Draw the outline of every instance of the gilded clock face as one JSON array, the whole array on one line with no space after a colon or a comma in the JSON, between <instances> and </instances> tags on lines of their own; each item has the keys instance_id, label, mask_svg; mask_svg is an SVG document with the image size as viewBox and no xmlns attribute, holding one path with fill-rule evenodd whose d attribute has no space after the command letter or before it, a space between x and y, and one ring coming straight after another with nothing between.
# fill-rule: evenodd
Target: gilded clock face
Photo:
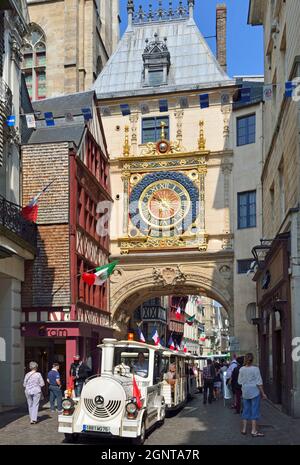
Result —
<instances>
[{"instance_id":1,"label":"gilded clock face","mask_svg":"<svg viewBox=\"0 0 300 465\"><path fill-rule=\"evenodd\" d=\"M129 213L132 224L141 231L144 235L168 235L168 230L171 236L182 234L196 219L198 215L199 191L195 184L186 176L182 173L176 172L160 172L146 175L142 179L133 189L130 196Z\"/></svg>"},{"instance_id":2,"label":"gilded clock face","mask_svg":"<svg viewBox=\"0 0 300 465\"><path fill-rule=\"evenodd\" d=\"M152 227L162 229L167 229L176 226L188 213L190 209L190 200L188 191L179 183L173 180L164 179L166 180L152 182L143 192L139 201L139 208L140 214L143 220Z\"/></svg>"}]
</instances>

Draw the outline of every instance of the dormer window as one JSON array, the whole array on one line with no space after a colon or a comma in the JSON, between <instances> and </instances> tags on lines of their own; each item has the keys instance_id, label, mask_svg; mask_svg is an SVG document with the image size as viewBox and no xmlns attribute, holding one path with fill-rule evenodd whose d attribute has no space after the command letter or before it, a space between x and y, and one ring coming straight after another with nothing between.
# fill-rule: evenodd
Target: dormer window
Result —
<instances>
[{"instance_id":1,"label":"dormer window","mask_svg":"<svg viewBox=\"0 0 300 465\"><path fill-rule=\"evenodd\" d=\"M148 80L149 86L153 87L162 85L164 83L163 80L163 69L159 69L161 70L149 70L148 73Z\"/></svg>"},{"instance_id":2,"label":"dormer window","mask_svg":"<svg viewBox=\"0 0 300 465\"><path fill-rule=\"evenodd\" d=\"M158 34L154 34L154 41L149 43L148 38L146 41L146 46L143 55L144 68L143 71L143 85L149 87L154 87L168 84L168 78L169 70L171 65L170 58L170 54L166 43L167 39L165 38L163 42L158 40Z\"/></svg>"}]
</instances>

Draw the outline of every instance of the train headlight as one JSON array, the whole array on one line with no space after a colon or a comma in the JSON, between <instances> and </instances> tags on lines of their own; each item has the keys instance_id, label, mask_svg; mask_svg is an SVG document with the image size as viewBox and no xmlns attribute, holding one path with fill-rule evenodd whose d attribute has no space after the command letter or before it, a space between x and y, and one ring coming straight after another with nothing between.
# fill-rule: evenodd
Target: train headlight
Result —
<instances>
[{"instance_id":1,"label":"train headlight","mask_svg":"<svg viewBox=\"0 0 300 465\"><path fill-rule=\"evenodd\" d=\"M137 414L138 410L137 406L134 402L130 402L126 405L126 409L127 417L130 418L135 418Z\"/></svg>"},{"instance_id":2,"label":"train headlight","mask_svg":"<svg viewBox=\"0 0 300 465\"><path fill-rule=\"evenodd\" d=\"M73 400L71 398L67 398L62 401L62 406L63 410L69 413L70 411L74 409L75 404Z\"/></svg>"}]
</instances>

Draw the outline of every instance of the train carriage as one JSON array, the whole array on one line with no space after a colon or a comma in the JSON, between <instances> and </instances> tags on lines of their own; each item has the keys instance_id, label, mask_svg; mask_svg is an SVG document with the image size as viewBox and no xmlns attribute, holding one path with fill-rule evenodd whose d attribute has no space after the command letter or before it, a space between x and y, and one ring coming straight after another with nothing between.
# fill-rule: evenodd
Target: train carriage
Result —
<instances>
[{"instance_id":1,"label":"train carriage","mask_svg":"<svg viewBox=\"0 0 300 465\"><path fill-rule=\"evenodd\" d=\"M59 432L64 433L67 441L72 442L78 439L80 435L88 436L93 435L100 437L122 437L131 438L135 444L141 444L145 441L146 431L158 424L164 423L166 411L179 409L196 390L196 381L191 369L192 363L191 356L167 350L161 347L134 341L119 341L112 339L104 339L100 346L102 353L101 375L89 378L84 385L80 398L74 399L68 397L63 400L63 414L59 415ZM172 363L175 368L175 381L171 383L170 367Z\"/></svg>"}]
</instances>

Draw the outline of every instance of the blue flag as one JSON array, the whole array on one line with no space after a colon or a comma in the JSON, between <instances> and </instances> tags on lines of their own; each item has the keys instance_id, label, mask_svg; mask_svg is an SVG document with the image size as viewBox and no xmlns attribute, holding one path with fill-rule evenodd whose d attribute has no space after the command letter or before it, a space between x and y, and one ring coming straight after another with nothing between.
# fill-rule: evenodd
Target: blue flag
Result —
<instances>
[{"instance_id":1,"label":"blue flag","mask_svg":"<svg viewBox=\"0 0 300 465\"><path fill-rule=\"evenodd\" d=\"M294 82L290 81L287 81L285 84L285 96L289 98L293 96L293 92L294 90L297 86Z\"/></svg>"},{"instance_id":2,"label":"blue flag","mask_svg":"<svg viewBox=\"0 0 300 465\"><path fill-rule=\"evenodd\" d=\"M245 103L248 102L250 102L251 98L251 88L242 88L241 91L241 98L240 100Z\"/></svg>"},{"instance_id":3,"label":"blue flag","mask_svg":"<svg viewBox=\"0 0 300 465\"><path fill-rule=\"evenodd\" d=\"M46 112L44 113L46 125L49 126L55 126L54 118L53 117L53 113L51 112Z\"/></svg>"},{"instance_id":4,"label":"blue flag","mask_svg":"<svg viewBox=\"0 0 300 465\"><path fill-rule=\"evenodd\" d=\"M16 122L16 117L13 115L12 115L8 117L6 121L7 126L12 127L14 127Z\"/></svg>"},{"instance_id":5,"label":"blue flag","mask_svg":"<svg viewBox=\"0 0 300 465\"><path fill-rule=\"evenodd\" d=\"M206 108L210 107L209 106L209 94L202 94L204 95L200 95L200 105L201 109Z\"/></svg>"}]
</instances>

